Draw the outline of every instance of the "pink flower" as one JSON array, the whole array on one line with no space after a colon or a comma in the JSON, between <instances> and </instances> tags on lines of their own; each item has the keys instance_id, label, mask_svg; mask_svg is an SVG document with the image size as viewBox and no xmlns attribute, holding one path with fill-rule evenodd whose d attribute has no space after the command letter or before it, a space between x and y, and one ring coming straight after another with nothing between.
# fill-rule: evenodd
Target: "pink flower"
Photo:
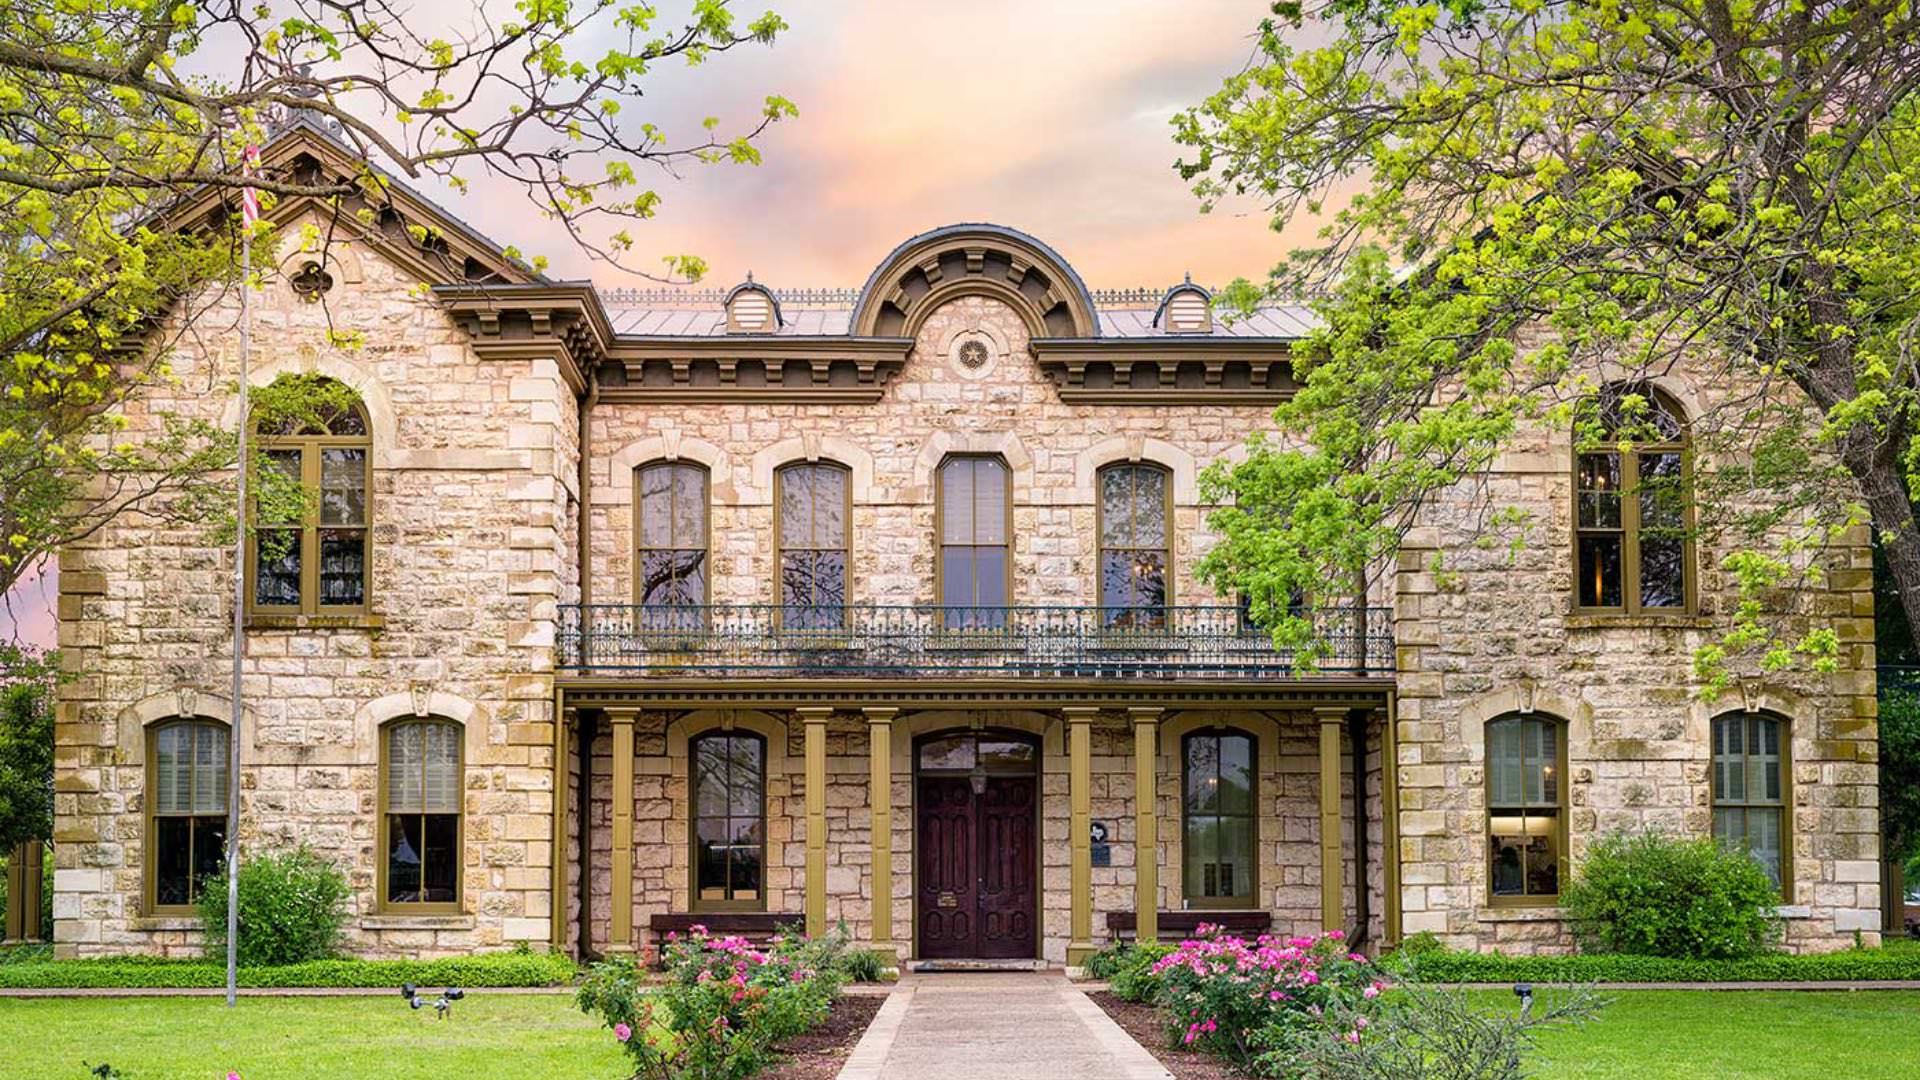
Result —
<instances>
[{"instance_id":1,"label":"pink flower","mask_svg":"<svg viewBox=\"0 0 1920 1080\"><path fill-rule=\"evenodd\" d=\"M242 1080L239 1073L235 1071L229 1071L225 1080Z\"/></svg>"},{"instance_id":2,"label":"pink flower","mask_svg":"<svg viewBox=\"0 0 1920 1080\"><path fill-rule=\"evenodd\" d=\"M1370 985L1363 990L1363 997L1370 1000L1378 997L1380 993L1378 985Z\"/></svg>"},{"instance_id":3,"label":"pink flower","mask_svg":"<svg viewBox=\"0 0 1920 1080\"><path fill-rule=\"evenodd\" d=\"M1344 1038L1347 1043L1357 1045L1360 1041L1360 1035L1359 1031L1355 1030L1345 1034Z\"/></svg>"},{"instance_id":4,"label":"pink flower","mask_svg":"<svg viewBox=\"0 0 1920 1080\"><path fill-rule=\"evenodd\" d=\"M628 1042L632 1035L632 1028L627 1024L623 1022L615 1024L613 1030L617 1040L622 1043ZM237 1076L230 1075L228 1080L238 1080Z\"/></svg>"}]
</instances>

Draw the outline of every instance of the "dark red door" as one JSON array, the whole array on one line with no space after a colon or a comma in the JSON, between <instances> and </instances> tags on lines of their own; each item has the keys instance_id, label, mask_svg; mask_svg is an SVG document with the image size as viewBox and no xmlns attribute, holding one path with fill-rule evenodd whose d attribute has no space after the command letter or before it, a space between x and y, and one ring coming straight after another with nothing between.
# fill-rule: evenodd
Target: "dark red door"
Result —
<instances>
[{"instance_id":1,"label":"dark red door","mask_svg":"<svg viewBox=\"0 0 1920 1080\"><path fill-rule=\"evenodd\" d=\"M1036 777L1029 776L988 776L983 794L975 796L971 778L963 776L921 776L917 811L919 952L923 958L1034 958L1037 954L1035 842Z\"/></svg>"}]
</instances>

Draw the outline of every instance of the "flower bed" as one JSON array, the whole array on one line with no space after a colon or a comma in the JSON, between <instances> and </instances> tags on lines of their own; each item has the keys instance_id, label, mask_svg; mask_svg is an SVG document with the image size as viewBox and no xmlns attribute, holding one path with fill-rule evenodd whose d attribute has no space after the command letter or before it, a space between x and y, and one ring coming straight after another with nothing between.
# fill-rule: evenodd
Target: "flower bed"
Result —
<instances>
[{"instance_id":1,"label":"flower bed","mask_svg":"<svg viewBox=\"0 0 1920 1080\"><path fill-rule=\"evenodd\" d=\"M845 937L837 933L818 940L784 934L763 950L741 937L713 937L697 926L687 937L671 936L662 957L666 980L652 986L637 962L626 960L597 964L577 995L581 1010L601 1017L636 1065L636 1076L655 1080L741 1080L767 1067L774 1044L825 1022L843 979L841 963Z\"/></svg>"}]
</instances>

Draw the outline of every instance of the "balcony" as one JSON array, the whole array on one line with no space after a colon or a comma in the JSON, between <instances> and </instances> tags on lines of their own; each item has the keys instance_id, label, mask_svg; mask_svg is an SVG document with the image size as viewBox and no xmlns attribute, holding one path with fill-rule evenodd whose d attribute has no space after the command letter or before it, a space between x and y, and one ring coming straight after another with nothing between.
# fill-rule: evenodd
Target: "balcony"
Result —
<instances>
[{"instance_id":1,"label":"balcony","mask_svg":"<svg viewBox=\"0 0 1920 1080\"><path fill-rule=\"evenodd\" d=\"M1281 650L1236 607L952 607L932 605L851 605L839 608L763 605L657 606L597 604L561 606L557 643L561 670L577 674L634 673L657 677L1143 679L1284 680L1317 677L1390 676L1395 662L1390 608L1329 610L1316 615L1320 641L1309 651Z\"/></svg>"}]
</instances>

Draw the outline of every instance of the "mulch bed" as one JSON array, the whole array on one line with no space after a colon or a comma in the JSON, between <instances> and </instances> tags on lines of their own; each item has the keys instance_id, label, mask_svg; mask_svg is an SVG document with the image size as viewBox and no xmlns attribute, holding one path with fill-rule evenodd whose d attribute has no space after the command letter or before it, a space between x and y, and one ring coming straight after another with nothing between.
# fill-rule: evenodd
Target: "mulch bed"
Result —
<instances>
[{"instance_id":1,"label":"mulch bed","mask_svg":"<svg viewBox=\"0 0 1920 1080\"><path fill-rule=\"evenodd\" d=\"M1097 1004L1123 1029L1146 1049L1179 1080L1245 1080L1245 1076L1217 1057L1201 1052L1168 1047L1164 1021L1152 1006L1124 1001L1105 991L1088 993L1088 998Z\"/></svg>"},{"instance_id":2,"label":"mulch bed","mask_svg":"<svg viewBox=\"0 0 1920 1080\"><path fill-rule=\"evenodd\" d=\"M758 1076L755 1080L833 1080L887 998L881 995L843 994L837 997L824 1024L777 1045L778 1064Z\"/></svg>"}]
</instances>

